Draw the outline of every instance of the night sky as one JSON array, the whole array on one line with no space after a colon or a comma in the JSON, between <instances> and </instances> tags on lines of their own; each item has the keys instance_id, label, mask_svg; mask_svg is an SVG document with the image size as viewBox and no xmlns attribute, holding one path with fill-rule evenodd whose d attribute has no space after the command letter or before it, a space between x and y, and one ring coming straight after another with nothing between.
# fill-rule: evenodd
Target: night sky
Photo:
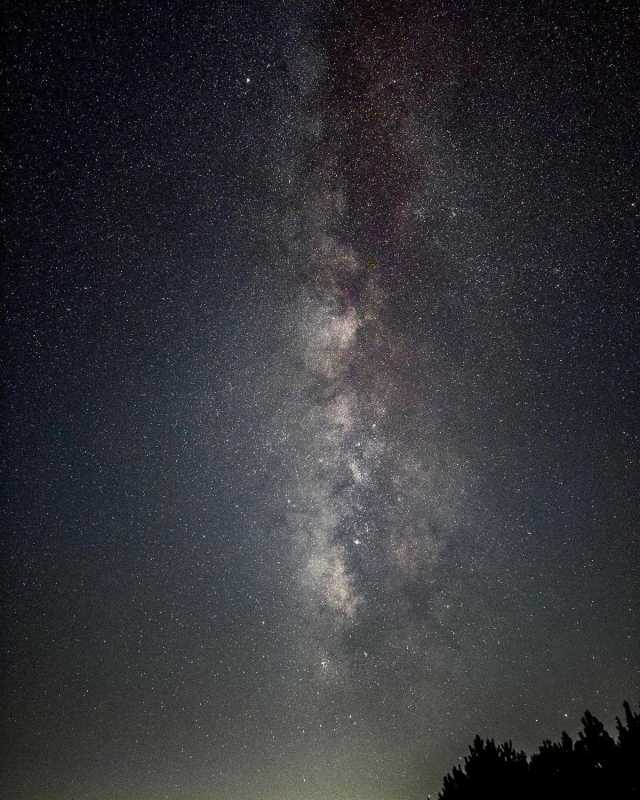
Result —
<instances>
[{"instance_id":1,"label":"night sky","mask_svg":"<svg viewBox=\"0 0 640 800\"><path fill-rule=\"evenodd\" d=\"M6 4L2 237L9 276L4 281L2 731L1 795L14 800L419 800L434 792L477 732L529 749L576 729L586 707L610 726L624 701L640 697L640 70L640 17L636 3L253 3L75 2Z\"/></svg>"}]
</instances>

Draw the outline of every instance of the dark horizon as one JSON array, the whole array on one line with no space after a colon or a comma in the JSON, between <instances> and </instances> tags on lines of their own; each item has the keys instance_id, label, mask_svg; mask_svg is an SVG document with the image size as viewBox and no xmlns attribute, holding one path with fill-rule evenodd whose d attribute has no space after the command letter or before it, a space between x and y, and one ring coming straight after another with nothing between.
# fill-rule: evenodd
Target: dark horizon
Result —
<instances>
[{"instance_id":1,"label":"dark horizon","mask_svg":"<svg viewBox=\"0 0 640 800\"><path fill-rule=\"evenodd\" d=\"M5 14L5 281L4 633L3 795L16 800L422 800L465 753L476 733L529 751L567 729L573 736L587 707L612 731L623 700L640 697L640 413L638 11L632 4L336 3L130 3L89 6L71 3L8 3Z\"/></svg>"}]
</instances>

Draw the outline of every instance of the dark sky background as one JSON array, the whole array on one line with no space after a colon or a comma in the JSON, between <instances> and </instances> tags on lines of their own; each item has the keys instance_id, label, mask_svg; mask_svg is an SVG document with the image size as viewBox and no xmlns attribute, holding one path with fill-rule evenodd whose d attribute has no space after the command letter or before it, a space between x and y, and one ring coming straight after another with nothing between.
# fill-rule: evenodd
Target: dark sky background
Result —
<instances>
[{"instance_id":1,"label":"dark sky background","mask_svg":"<svg viewBox=\"0 0 640 800\"><path fill-rule=\"evenodd\" d=\"M1 219L8 274L5 284L3 516L3 796L15 800L416 800L437 789L476 733L511 739L523 749L577 728L587 706L609 726L625 700L640 694L639 133L639 14L634 3L67 3L5 5L5 211Z\"/></svg>"}]
</instances>

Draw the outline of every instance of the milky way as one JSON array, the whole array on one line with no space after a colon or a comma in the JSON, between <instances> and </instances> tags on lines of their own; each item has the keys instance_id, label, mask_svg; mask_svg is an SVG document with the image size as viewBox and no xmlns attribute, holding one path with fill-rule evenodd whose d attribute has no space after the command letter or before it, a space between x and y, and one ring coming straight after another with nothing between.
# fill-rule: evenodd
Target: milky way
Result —
<instances>
[{"instance_id":1,"label":"milky way","mask_svg":"<svg viewBox=\"0 0 640 800\"><path fill-rule=\"evenodd\" d=\"M440 423L427 398L421 398L422 418L417 417L411 381L413 354L386 306L393 269L383 260L352 246L345 211L347 175L341 172L335 146L324 135L328 123L319 110L326 102L323 53L306 44L291 59L298 95L274 121L275 140L293 143L293 150L284 149L274 185L294 212L281 232L284 258L291 274L292 297L282 307L278 336L281 343L270 382L277 385L274 402L277 407L266 437L270 448L279 449L283 465L275 495L290 548L289 569L294 579L293 597L305 610L304 632L300 638L302 658L319 677L361 681L366 674L374 677L390 667L384 654L397 647L433 660L443 646L438 627L446 613L439 562L450 537L468 535L471 473L455 443L438 434L424 440ZM407 196L404 192L387 205L390 213L402 215ZM305 65L317 69L311 82ZM429 379L438 381L437 366ZM425 426L416 439L415 430L421 424Z\"/></svg>"}]
</instances>

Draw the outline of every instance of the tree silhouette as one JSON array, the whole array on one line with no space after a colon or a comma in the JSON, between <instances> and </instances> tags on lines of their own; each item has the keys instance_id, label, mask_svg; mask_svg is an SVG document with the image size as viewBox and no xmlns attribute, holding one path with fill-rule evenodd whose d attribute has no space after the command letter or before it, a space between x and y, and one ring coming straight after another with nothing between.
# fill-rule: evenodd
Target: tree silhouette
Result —
<instances>
[{"instance_id":1,"label":"tree silhouette","mask_svg":"<svg viewBox=\"0 0 640 800\"><path fill-rule=\"evenodd\" d=\"M455 766L444 778L439 800L476 800L480 798L535 800L623 800L640 797L640 714L633 712L628 702L624 702L625 722L617 718L617 740L613 739L599 720L587 710L581 720L583 727L576 742L564 731L559 742L544 741L530 758L522 751L515 750L511 741L497 746L493 739L484 740L476 735L462 766Z\"/></svg>"}]
</instances>

